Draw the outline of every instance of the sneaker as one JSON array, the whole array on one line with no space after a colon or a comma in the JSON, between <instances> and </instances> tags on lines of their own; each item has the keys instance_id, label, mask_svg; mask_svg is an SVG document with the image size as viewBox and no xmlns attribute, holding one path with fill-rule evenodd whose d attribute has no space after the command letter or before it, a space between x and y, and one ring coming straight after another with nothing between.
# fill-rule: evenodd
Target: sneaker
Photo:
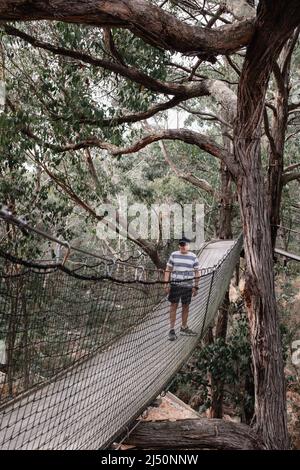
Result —
<instances>
[{"instance_id":1,"label":"sneaker","mask_svg":"<svg viewBox=\"0 0 300 470\"><path fill-rule=\"evenodd\" d=\"M197 336L197 333L192 330L191 329L187 327L185 328L181 327L180 329L180 333L181 335L190 336Z\"/></svg>"},{"instance_id":2,"label":"sneaker","mask_svg":"<svg viewBox=\"0 0 300 470\"><path fill-rule=\"evenodd\" d=\"M169 333L168 337L170 341L173 341L177 339L177 337L175 333L175 330L173 329L171 329Z\"/></svg>"}]
</instances>

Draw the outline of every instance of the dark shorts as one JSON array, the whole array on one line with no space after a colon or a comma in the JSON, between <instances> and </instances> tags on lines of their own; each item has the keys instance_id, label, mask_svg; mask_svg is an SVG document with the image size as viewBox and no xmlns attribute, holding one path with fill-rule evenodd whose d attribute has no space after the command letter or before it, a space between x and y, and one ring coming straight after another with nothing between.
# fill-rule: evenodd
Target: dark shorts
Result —
<instances>
[{"instance_id":1,"label":"dark shorts","mask_svg":"<svg viewBox=\"0 0 300 470\"><path fill-rule=\"evenodd\" d=\"M173 285L171 284L170 292L168 298L169 302L176 304L178 304L180 299L183 305L187 305L191 303L192 293L192 287L183 286L177 285Z\"/></svg>"}]
</instances>

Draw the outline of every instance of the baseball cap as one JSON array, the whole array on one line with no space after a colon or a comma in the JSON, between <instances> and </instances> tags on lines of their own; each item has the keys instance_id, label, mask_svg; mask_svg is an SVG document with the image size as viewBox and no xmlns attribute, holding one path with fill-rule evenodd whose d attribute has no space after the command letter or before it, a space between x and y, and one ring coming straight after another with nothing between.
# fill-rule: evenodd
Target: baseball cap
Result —
<instances>
[{"instance_id":1,"label":"baseball cap","mask_svg":"<svg viewBox=\"0 0 300 470\"><path fill-rule=\"evenodd\" d=\"M189 239L184 236L179 240L179 245L183 246L189 243L190 243L190 239Z\"/></svg>"}]
</instances>

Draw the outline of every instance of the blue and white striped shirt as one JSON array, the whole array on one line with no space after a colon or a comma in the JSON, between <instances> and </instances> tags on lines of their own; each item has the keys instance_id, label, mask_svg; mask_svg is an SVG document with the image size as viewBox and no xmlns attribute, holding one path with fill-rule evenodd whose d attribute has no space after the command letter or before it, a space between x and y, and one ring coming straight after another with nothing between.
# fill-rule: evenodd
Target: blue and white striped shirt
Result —
<instances>
[{"instance_id":1,"label":"blue and white striped shirt","mask_svg":"<svg viewBox=\"0 0 300 470\"><path fill-rule=\"evenodd\" d=\"M189 286L189 287L193 285L193 280L195 276L195 271L199 271L199 262L197 257L194 253L190 252L183 254L179 251L176 251L171 254L169 259L167 263L167 267L172 269L171 278L171 282L178 281L179 285L184 286Z\"/></svg>"}]
</instances>

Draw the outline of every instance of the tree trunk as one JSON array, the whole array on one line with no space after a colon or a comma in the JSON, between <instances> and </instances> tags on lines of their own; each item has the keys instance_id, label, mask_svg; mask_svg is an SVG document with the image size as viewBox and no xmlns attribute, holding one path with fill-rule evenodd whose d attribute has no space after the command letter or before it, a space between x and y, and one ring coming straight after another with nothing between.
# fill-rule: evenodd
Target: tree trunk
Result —
<instances>
[{"instance_id":1,"label":"tree trunk","mask_svg":"<svg viewBox=\"0 0 300 470\"><path fill-rule=\"evenodd\" d=\"M211 388L211 406L209 412L209 418L223 418L223 408L224 386L224 380L217 380L212 375L210 380ZM215 336L214 340L221 338L225 341L227 334L228 312L230 304L229 297L229 291L227 290L225 297L221 306L219 309L216 325Z\"/></svg>"},{"instance_id":2,"label":"tree trunk","mask_svg":"<svg viewBox=\"0 0 300 470\"><path fill-rule=\"evenodd\" d=\"M220 170L221 181L220 194L220 217L218 231L218 238L223 239L232 239L232 218L233 204L232 181L232 177L226 165L221 161ZM209 412L210 418L223 418L224 381L218 380L211 376L210 380L211 386L211 406ZM229 290L227 290L222 304L219 309L216 324L214 340L221 338L226 342L228 318L228 313L230 304L229 297ZM229 152L232 152L232 147L230 139L225 136L226 130L225 126L222 126L222 132L224 148ZM223 117L227 119L228 115Z\"/></svg>"},{"instance_id":3,"label":"tree trunk","mask_svg":"<svg viewBox=\"0 0 300 470\"><path fill-rule=\"evenodd\" d=\"M232 178L225 164L222 161L221 166L221 186L220 195L221 193L220 202L220 216L218 232L218 238L223 239L232 239L233 236L232 231L232 222L233 200L231 185L232 183Z\"/></svg>"},{"instance_id":4,"label":"tree trunk","mask_svg":"<svg viewBox=\"0 0 300 470\"><path fill-rule=\"evenodd\" d=\"M274 251L276 242L278 227L280 224L280 212L283 183L284 155L285 140L288 118L288 105L290 90L290 77L291 55L296 43L299 33L299 29L291 40L285 44L280 58L279 65L273 64L276 69L275 74L277 84L277 88L275 104L276 113L274 113L273 118L271 134L271 143L269 147L269 160L268 183L270 213L271 233L272 246Z\"/></svg>"},{"instance_id":5,"label":"tree trunk","mask_svg":"<svg viewBox=\"0 0 300 470\"><path fill-rule=\"evenodd\" d=\"M273 270L272 248L267 207L261 190L259 195L253 181L248 181L254 179L254 174L252 179L248 177L239 188L239 199L243 215L245 256L247 265L245 291L244 295L249 321L254 370L255 392L255 410L257 430L262 434L265 441L270 448L288 449L288 441L286 411L286 395L280 334L276 303Z\"/></svg>"},{"instance_id":6,"label":"tree trunk","mask_svg":"<svg viewBox=\"0 0 300 470\"><path fill-rule=\"evenodd\" d=\"M245 302L249 320L253 362L254 368L256 428L269 449L289 449L289 439L287 429L286 394L283 361L274 283L272 246L270 229L269 202L264 186L260 146L262 119L267 86L274 61L278 56L282 47L300 20L299 7L295 1L284 2L280 1L270 9L271 3L267 1L260 4L257 22L257 31L247 50L239 85L237 118L234 133L234 145L235 157L241 168L241 173L237 180L237 189L243 225L246 266Z\"/></svg>"},{"instance_id":7,"label":"tree trunk","mask_svg":"<svg viewBox=\"0 0 300 470\"><path fill-rule=\"evenodd\" d=\"M257 435L249 426L216 419L206 419L194 419L178 420L174 422L169 421L147 422L141 422L135 429L126 439L125 445L133 445L142 449L204 449L227 450L256 450L264 448L263 444Z\"/></svg>"},{"instance_id":8,"label":"tree trunk","mask_svg":"<svg viewBox=\"0 0 300 470\"><path fill-rule=\"evenodd\" d=\"M225 163L221 161L220 170L221 183L220 192L220 218L218 230L218 238L223 239L232 239L233 236L232 231L233 196L232 185L232 177ZM223 145L226 150L230 153L232 153L232 144L230 139L226 136L227 128L223 125L221 125L222 131ZM228 116L224 115L225 120L228 119Z\"/></svg>"}]
</instances>

